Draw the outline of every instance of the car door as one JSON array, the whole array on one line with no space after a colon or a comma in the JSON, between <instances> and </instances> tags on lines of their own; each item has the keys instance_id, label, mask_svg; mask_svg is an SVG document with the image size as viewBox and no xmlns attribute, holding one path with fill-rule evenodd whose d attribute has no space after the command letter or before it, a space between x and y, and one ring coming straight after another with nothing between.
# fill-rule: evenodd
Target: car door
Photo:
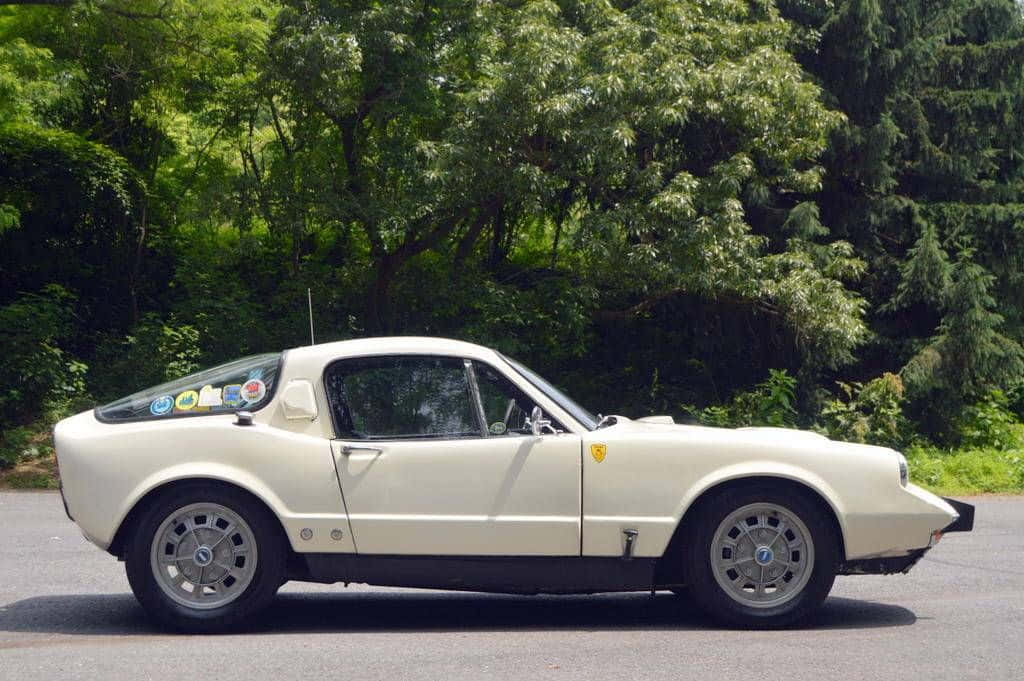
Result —
<instances>
[{"instance_id":1,"label":"car door","mask_svg":"<svg viewBox=\"0 0 1024 681\"><path fill-rule=\"evenodd\" d=\"M563 432L535 436L529 431L524 414L529 414L534 403L504 375L489 365L457 357L414 355L388 355L337 360L327 368L324 378L336 434L332 448L358 554L402 555L579 555L581 523L581 441L579 435Z\"/></svg>"}]
</instances>

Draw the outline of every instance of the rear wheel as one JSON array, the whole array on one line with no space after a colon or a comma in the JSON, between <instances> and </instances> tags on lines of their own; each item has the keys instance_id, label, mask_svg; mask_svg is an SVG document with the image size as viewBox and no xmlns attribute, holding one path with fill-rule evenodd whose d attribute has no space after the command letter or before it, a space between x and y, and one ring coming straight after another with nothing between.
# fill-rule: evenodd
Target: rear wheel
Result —
<instances>
[{"instance_id":1,"label":"rear wheel","mask_svg":"<svg viewBox=\"0 0 1024 681\"><path fill-rule=\"evenodd\" d=\"M199 484L175 489L159 498L141 517L130 540L126 557L126 571L134 593L147 612L164 624L182 631L209 632L228 629L269 604L282 581L284 573L285 546L274 517L256 500L241 491L212 484Z\"/></svg>"},{"instance_id":2,"label":"rear wheel","mask_svg":"<svg viewBox=\"0 0 1024 681\"><path fill-rule=\"evenodd\" d=\"M832 588L839 557L838 538L818 504L803 494L767 487L730 489L701 507L688 540L684 563L685 576L692 599L712 616L730 625L753 628L771 628L793 624L820 606Z\"/></svg>"}]
</instances>

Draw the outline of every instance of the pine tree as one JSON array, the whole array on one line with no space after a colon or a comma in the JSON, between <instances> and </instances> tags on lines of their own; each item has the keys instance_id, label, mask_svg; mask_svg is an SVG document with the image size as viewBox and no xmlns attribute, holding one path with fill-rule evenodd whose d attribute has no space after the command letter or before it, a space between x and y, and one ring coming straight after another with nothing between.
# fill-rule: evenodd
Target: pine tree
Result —
<instances>
[{"instance_id":1,"label":"pine tree","mask_svg":"<svg viewBox=\"0 0 1024 681\"><path fill-rule=\"evenodd\" d=\"M915 209L911 208L914 212L914 222L920 226L921 236L908 252L906 260L901 264L901 279L889 307L893 309L906 307L919 302L939 310L943 308L952 283L951 276L952 268L947 255L939 242L936 230L933 224L922 219Z\"/></svg>"},{"instance_id":2,"label":"pine tree","mask_svg":"<svg viewBox=\"0 0 1024 681\"><path fill-rule=\"evenodd\" d=\"M914 414L925 420L944 403L957 403L995 387L1006 387L1024 378L1019 340L1024 337L1024 301L1019 294L1024 274L1024 152L1024 7L1015 0L908 0L899 3L859 0L814 3L803 0L778 0L784 15L821 38L817 43L805 41L799 60L827 89L827 102L846 114L846 124L834 133L825 159L826 175L821 192L804 198L820 205L821 221L835 236L850 241L869 267L859 289L873 309L871 324L877 340L861 353L860 379L901 370L909 386L938 387L941 394L920 392ZM957 244L970 244L974 249L951 266L945 251Z\"/></svg>"},{"instance_id":3,"label":"pine tree","mask_svg":"<svg viewBox=\"0 0 1024 681\"><path fill-rule=\"evenodd\" d=\"M961 251L953 270L953 284L949 293L948 311L944 316L932 345L937 353L939 361L939 374L945 387L955 390L969 398L977 398L991 386L1002 384L1007 375L1020 375L1024 370L1024 352L1019 344L999 332L1005 319L993 310L997 302L989 292L995 277L972 260L971 250Z\"/></svg>"}]
</instances>

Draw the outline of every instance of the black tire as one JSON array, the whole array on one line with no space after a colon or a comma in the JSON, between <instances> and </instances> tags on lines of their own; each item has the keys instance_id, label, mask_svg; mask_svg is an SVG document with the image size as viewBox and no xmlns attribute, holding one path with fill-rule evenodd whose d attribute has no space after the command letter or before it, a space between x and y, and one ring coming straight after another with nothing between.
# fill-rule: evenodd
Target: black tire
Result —
<instances>
[{"instance_id":1,"label":"black tire","mask_svg":"<svg viewBox=\"0 0 1024 681\"><path fill-rule=\"evenodd\" d=\"M193 633L213 633L227 631L252 617L271 602L284 579L287 554L287 545L277 520L259 501L244 491L215 483L200 482L172 488L158 497L143 511L129 536L125 558L127 576L134 594L148 615L164 626L177 631ZM254 569L250 572L249 583L228 603L208 610L185 606L170 597L159 583L151 557L154 551L155 535L170 516L192 504L216 504L234 513L247 524L255 543L258 558Z\"/></svg>"},{"instance_id":2,"label":"black tire","mask_svg":"<svg viewBox=\"0 0 1024 681\"><path fill-rule=\"evenodd\" d=\"M713 618L729 626L751 629L765 629L791 626L819 608L832 588L840 558L840 544L831 520L819 503L804 492L792 486L758 485L729 489L702 504L690 526L683 554L683 571L688 593L694 602ZM780 507L804 524L813 543L813 563L806 581L788 601L772 607L746 605L731 597L716 578L712 561L712 543L720 525L735 512L751 504L770 504Z\"/></svg>"}]
</instances>

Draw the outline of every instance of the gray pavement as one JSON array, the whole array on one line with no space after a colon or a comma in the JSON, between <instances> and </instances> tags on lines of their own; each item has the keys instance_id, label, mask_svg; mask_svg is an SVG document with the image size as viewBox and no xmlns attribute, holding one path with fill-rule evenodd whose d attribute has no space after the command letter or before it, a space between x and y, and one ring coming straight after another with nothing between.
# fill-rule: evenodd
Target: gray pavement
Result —
<instances>
[{"instance_id":1,"label":"gray pavement","mask_svg":"<svg viewBox=\"0 0 1024 681\"><path fill-rule=\"evenodd\" d=\"M203 637L170 635L153 628L131 595L121 564L86 542L64 515L56 493L0 493L0 681L27 679L174 679L178 681L248 679L584 679L588 681L640 679L832 680L837 679L1024 679L1024 498L979 497L975 532L950 535L906 577L840 577L822 613L800 630L745 632L721 629L674 596L637 594L557 597L516 597L343 586L287 584L268 613L245 634Z\"/></svg>"}]
</instances>

